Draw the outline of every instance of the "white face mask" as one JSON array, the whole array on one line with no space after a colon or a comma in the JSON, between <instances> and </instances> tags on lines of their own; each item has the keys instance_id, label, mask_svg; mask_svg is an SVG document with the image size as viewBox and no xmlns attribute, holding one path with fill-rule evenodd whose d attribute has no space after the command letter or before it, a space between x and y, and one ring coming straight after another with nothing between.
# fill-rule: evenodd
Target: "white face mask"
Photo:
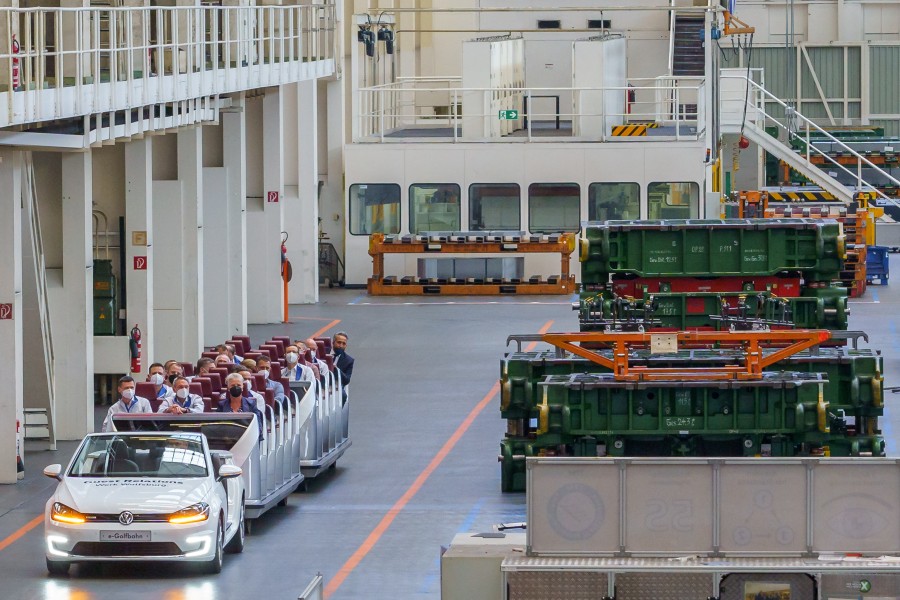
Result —
<instances>
[{"instance_id":1,"label":"white face mask","mask_svg":"<svg viewBox=\"0 0 900 600\"><path fill-rule=\"evenodd\" d=\"M264 378L268 379L269 377L269 370L265 369L258 371L258 374L263 375Z\"/></svg>"},{"instance_id":2,"label":"white face mask","mask_svg":"<svg viewBox=\"0 0 900 600\"><path fill-rule=\"evenodd\" d=\"M297 353L293 352L290 352L286 354L286 358L288 362L288 363L292 364L296 363L299 357Z\"/></svg>"},{"instance_id":3,"label":"white face mask","mask_svg":"<svg viewBox=\"0 0 900 600\"><path fill-rule=\"evenodd\" d=\"M180 389L176 391L176 396L180 399L184 399L188 397L189 393L189 389L185 388Z\"/></svg>"},{"instance_id":4,"label":"white face mask","mask_svg":"<svg viewBox=\"0 0 900 600\"><path fill-rule=\"evenodd\" d=\"M249 380L245 380L244 383L245 389L250 390L252 390L252 382Z\"/></svg>"},{"instance_id":5,"label":"white face mask","mask_svg":"<svg viewBox=\"0 0 900 600\"><path fill-rule=\"evenodd\" d=\"M135 390L131 388L122 391L122 398L129 401L133 398L135 394Z\"/></svg>"},{"instance_id":6,"label":"white face mask","mask_svg":"<svg viewBox=\"0 0 900 600\"><path fill-rule=\"evenodd\" d=\"M155 385L160 385L163 383L164 379L162 374L157 373L151 376L150 381L152 383Z\"/></svg>"}]
</instances>

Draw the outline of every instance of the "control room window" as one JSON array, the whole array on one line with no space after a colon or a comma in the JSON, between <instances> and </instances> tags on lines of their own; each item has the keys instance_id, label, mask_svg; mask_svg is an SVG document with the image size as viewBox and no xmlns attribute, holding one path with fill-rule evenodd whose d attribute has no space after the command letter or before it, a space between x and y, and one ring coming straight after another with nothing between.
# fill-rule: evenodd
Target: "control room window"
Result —
<instances>
[{"instance_id":1,"label":"control room window","mask_svg":"<svg viewBox=\"0 0 900 600\"><path fill-rule=\"evenodd\" d=\"M591 183L589 187L588 210L588 220L593 221L618 220L635 220L640 218L640 187L638 183L629 182L615 183L603 183Z\"/></svg>"},{"instance_id":2,"label":"control room window","mask_svg":"<svg viewBox=\"0 0 900 600\"><path fill-rule=\"evenodd\" d=\"M456 184L436 184L424 183L411 185L409 189L410 207L410 233L415 233L435 231L460 231L460 186Z\"/></svg>"},{"instance_id":3,"label":"control room window","mask_svg":"<svg viewBox=\"0 0 900 600\"><path fill-rule=\"evenodd\" d=\"M396 234L400 232L400 202L401 190L398 184L355 184L350 186L349 198L350 214L350 233L356 235L368 235L373 233Z\"/></svg>"},{"instance_id":4,"label":"control room window","mask_svg":"<svg viewBox=\"0 0 900 600\"><path fill-rule=\"evenodd\" d=\"M648 219L686 219L699 217L699 185L694 182L653 182L648 185Z\"/></svg>"},{"instance_id":5,"label":"control room window","mask_svg":"<svg viewBox=\"0 0 900 600\"><path fill-rule=\"evenodd\" d=\"M534 233L554 233L570 231L578 231L580 227L580 186L575 183L534 183L529 186L529 232Z\"/></svg>"},{"instance_id":6,"label":"control room window","mask_svg":"<svg viewBox=\"0 0 900 600\"><path fill-rule=\"evenodd\" d=\"M473 231L496 230L507 230L516 231L520 230L520 215L521 209L520 188L518 184L472 184L469 188L469 229Z\"/></svg>"}]
</instances>

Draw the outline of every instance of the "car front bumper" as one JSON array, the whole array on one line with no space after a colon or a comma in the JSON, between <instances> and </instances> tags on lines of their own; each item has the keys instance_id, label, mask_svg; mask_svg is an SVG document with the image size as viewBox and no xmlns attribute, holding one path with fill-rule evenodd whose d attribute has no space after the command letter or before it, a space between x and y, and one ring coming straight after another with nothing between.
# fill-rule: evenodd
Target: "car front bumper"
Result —
<instances>
[{"instance_id":1,"label":"car front bumper","mask_svg":"<svg viewBox=\"0 0 900 600\"><path fill-rule=\"evenodd\" d=\"M70 562L147 560L154 561L180 560L201 562L212 560L216 551L216 519L211 519L198 523L178 525L163 522L159 523L140 522L127 526L109 522L75 525L55 522L46 514L44 524L45 552L48 560ZM118 534L149 532L150 540L133 541L126 539L119 541L101 541L101 532L114 532Z\"/></svg>"}]
</instances>

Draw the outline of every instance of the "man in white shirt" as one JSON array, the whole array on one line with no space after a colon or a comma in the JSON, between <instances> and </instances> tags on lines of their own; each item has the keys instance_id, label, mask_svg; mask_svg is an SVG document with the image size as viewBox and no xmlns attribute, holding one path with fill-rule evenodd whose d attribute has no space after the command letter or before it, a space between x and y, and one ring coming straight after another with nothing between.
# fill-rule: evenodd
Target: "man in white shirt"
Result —
<instances>
[{"instance_id":1,"label":"man in white shirt","mask_svg":"<svg viewBox=\"0 0 900 600\"><path fill-rule=\"evenodd\" d=\"M282 371L282 377L291 381L301 381L312 382L317 379L313 371L309 366L299 363L299 354L297 346L291 345L286 348L285 358L286 364Z\"/></svg>"},{"instance_id":2,"label":"man in white shirt","mask_svg":"<svg viewBox=\"0 0 900 600\"><path fill-rule=\"evenodd\" d=\"M135 382L133 378L129 376L125 376L119 379L117 390L118 398L116 402L111 406L103 423L101 429L102 432L106 432L111 431L112 425L112 416L116 414L125 413L137 414L142 413L152 413L152 409L148 400L142 397L135 396Z\"/></svg>"},{"instance_id":3,"label":"man in white shirt","mask_svg":"<svg viewBox=\"0 0 900 600\"><path fill-rule=\"evenodd\" d=\"M169 386L165 385L165 368L163 364L159 363L152 363L149 369L147 381L153 383L156 387L156 399L161 400L170 398L174 396L174 392Z\"/></svg>"},{"instance_id":4,"label":"man in white shirt","mask_svg":"<svg viewBox=\"0 0 900 600\"><path fill-rule=\"evenodd\" d=\"M180 414L193 413L200 413L204 412L205 408L202 398L198 395L189 393L190 383L184 376L175 377L173 384L175 393L174 397L165 399L160 405L158 411L160 413Z\"/></svg>"}]
</instances>

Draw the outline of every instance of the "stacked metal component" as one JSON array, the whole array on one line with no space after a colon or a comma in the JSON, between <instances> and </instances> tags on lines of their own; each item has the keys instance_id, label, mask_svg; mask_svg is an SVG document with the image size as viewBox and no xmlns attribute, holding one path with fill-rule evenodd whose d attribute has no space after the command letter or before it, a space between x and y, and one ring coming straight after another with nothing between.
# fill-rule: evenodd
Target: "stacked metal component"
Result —
<instances>
[{"instance_id":1,"label":"stacked metal component","mask_svg":"<svg viewBox=\"0 0 900 600\"><path fill-rule=\"evenodd\" d=\"M830 283L842 267L843 241L838 223L826 220L770 219L762 220L621 222L588 223L581 245L583 288L579 310L582 333L544 335L541 339L557 348L533 352L512 352L504 358L501 368L501 415L509 423L501 449L503 491L524 490L526 456L880 456L885 453L877 419L883 414L882 359L876 351L844 347L847 338L830 333L847 329L846 290Z\"/></svg>"}]
</instances>

